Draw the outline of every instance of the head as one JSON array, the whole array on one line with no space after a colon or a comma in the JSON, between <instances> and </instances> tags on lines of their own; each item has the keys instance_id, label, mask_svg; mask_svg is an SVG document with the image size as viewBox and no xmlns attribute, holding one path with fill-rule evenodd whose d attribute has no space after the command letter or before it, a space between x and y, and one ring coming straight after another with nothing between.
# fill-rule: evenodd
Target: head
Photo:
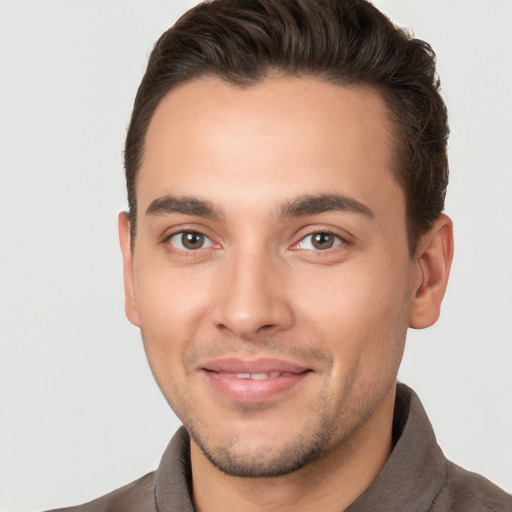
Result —
<instances>
[{"instance_id":1,"label":"head","mask_svg":"<svg viewBox=\"0 0 512 512\"><path fill-rule=\"evenodd\" d=\"M390 441L395 382L408 327L425 327L437 320L451 262L451 222L441 213L446 183L446 113L438 92L433 53L428 46L397 29L368 2L359 0L220 0L202 4L188 12L157 43L137 95L126 145L126 165L130 212L119 217L125 272L126 308L129 319L141 329L148 360L160 388L192 436L192 456L206 458L227 474L242 476L277 476L287 474L334 453L349 458L364 445L366 454Z\"/></svg>"},{"instance_id":2,"label":"head","mask_svg":"<svg viewBox=\"0 0 512 512\"><path fill-rule=\"evenodd\" d=\"M216 77L241 88L248 88L274 75L308 77L343 86L355 85L371 87L381 95L387 106L393 133L393 172L406 197L408 239L412 255L420 236L427 232L443 210L448 177L447 142L449 132L445 105L439 93L439 83L435 67L435 54L429 45L396 26L366 0L322 0L311 2L304 0L219 0L202 3L185 14L156 43L136 97L125 146L125 164L132 237L134 242L137 223L136 182L144 152L146 133L156 107L167 93L180 84L202 77Z\"/></svg>"}]
</instances>

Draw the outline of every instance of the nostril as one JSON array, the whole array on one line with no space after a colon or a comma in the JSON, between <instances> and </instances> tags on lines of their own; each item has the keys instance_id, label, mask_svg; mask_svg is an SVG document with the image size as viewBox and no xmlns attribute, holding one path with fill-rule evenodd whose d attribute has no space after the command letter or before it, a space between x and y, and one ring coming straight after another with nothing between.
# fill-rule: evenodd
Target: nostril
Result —
<instances>
[{"instance_id":1,"label":"nostril","mask_svg":"<svg viewBox=\"0 0 512 512\"><path fill-rule=\"evenodd\" d=\"M262 326L258 329L261 330L268 330L275 327L275 324L267 324Z\"/></svg>"}]
</instances>

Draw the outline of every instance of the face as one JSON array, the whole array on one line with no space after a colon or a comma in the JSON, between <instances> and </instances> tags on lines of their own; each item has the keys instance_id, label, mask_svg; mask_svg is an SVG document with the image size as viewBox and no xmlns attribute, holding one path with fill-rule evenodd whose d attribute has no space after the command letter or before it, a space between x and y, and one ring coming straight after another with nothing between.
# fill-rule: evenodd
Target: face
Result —
<instances>
[{"instance_id":1,"label":"face","mask_svg":"<svg viewBox=\"0 0 512 512\"><path fill-rule=\"evenodd\" d=\"M407 245L404 193L392 175L390 127L384 101L372 89L340 87L315 80L290 78L268 80L245 91L213 78L190 82L171 91L157 108L147 134L145 152L137 184L138 216L133 254L124 242L127 312L131 321L140 327L150 366L165 397L191 434L194 447L228 475L267 476L289 473L329 452L350 444L360 432L381 428L379 421L393 408L394 385L409 322L416 270ZM120 221L122 239L127 240L129 229L125 215Z\"/></svg>"}]
</instances>

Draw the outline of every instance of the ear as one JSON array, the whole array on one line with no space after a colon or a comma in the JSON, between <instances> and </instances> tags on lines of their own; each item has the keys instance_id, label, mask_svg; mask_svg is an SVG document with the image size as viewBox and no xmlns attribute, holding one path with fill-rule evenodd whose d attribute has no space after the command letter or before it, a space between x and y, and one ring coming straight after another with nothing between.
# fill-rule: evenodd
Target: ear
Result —
<instances>
[{"instance_id":1,"label":"ear","mask_svg":"<svg viewBox=\"0 0 512 512\"><path fill-rule=\"evenodd\" d=\"M415 256L414 283L413 297L409 321L409 326L416 329L420 329L428 327L435 323L439 317L441 305L447 286L453 255L453 225L451 219L445 215L441 215L434 223L431 229L420 239L417 252Z\"/></svg>"},{"instance_id":2,"label":"ear","mask_svg":"<svg viewBox=\"0 0 512 512\"><path fill-rule=\"evenodd\" d=\"M131 225L127 212L121 212L118 217L118 223L119 237L123 260L123 270L125 294L125 312L130 322L140 328L140 322L135 297L134 275L133 254L131 243Z\"/></svg>"}]
</instances>

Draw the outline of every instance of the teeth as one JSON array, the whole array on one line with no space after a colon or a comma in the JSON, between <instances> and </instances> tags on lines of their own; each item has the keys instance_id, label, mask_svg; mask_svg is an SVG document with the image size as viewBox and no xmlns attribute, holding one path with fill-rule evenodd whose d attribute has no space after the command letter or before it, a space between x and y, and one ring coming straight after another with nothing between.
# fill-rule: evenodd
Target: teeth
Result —
<instances>
[{"instance_id":1,"label":"teeth","mask_svg":"<svg viewBox=\"0 0 512 512\"><path fill-rule=\"evenodd\" d=\"M246 373L226 373L227 376L236 378L241 379L264 380L271 378L276 378L282 376L286 376L293 375L290 373L283 373L276 371L268 373L252 373L254 374Z\"/></svg>"},{"instance_id":2,"label":"teeth","mask_svg":"<svg viewBox=\"0 0 512 512\"><path fill-rule=\"evenodd\" d=\"M263 373L260 373L256 374L251 374L251 379L256 380L265 380L269 378L269 374Z\"/></svg>"},{"instance_id":3,"label":"teeth","mask_svg":"<svg viewBox=\"0 0 512 512\"><path fill-rule=\"evenodd\" d=\"M272 371L274 372L264 373L229 373L219 372L223 375L234 378L241 379L264 380L275 378L282 377L294 376L295 374L291 372L286 372Z\"/></svg>"}]
</instances>

